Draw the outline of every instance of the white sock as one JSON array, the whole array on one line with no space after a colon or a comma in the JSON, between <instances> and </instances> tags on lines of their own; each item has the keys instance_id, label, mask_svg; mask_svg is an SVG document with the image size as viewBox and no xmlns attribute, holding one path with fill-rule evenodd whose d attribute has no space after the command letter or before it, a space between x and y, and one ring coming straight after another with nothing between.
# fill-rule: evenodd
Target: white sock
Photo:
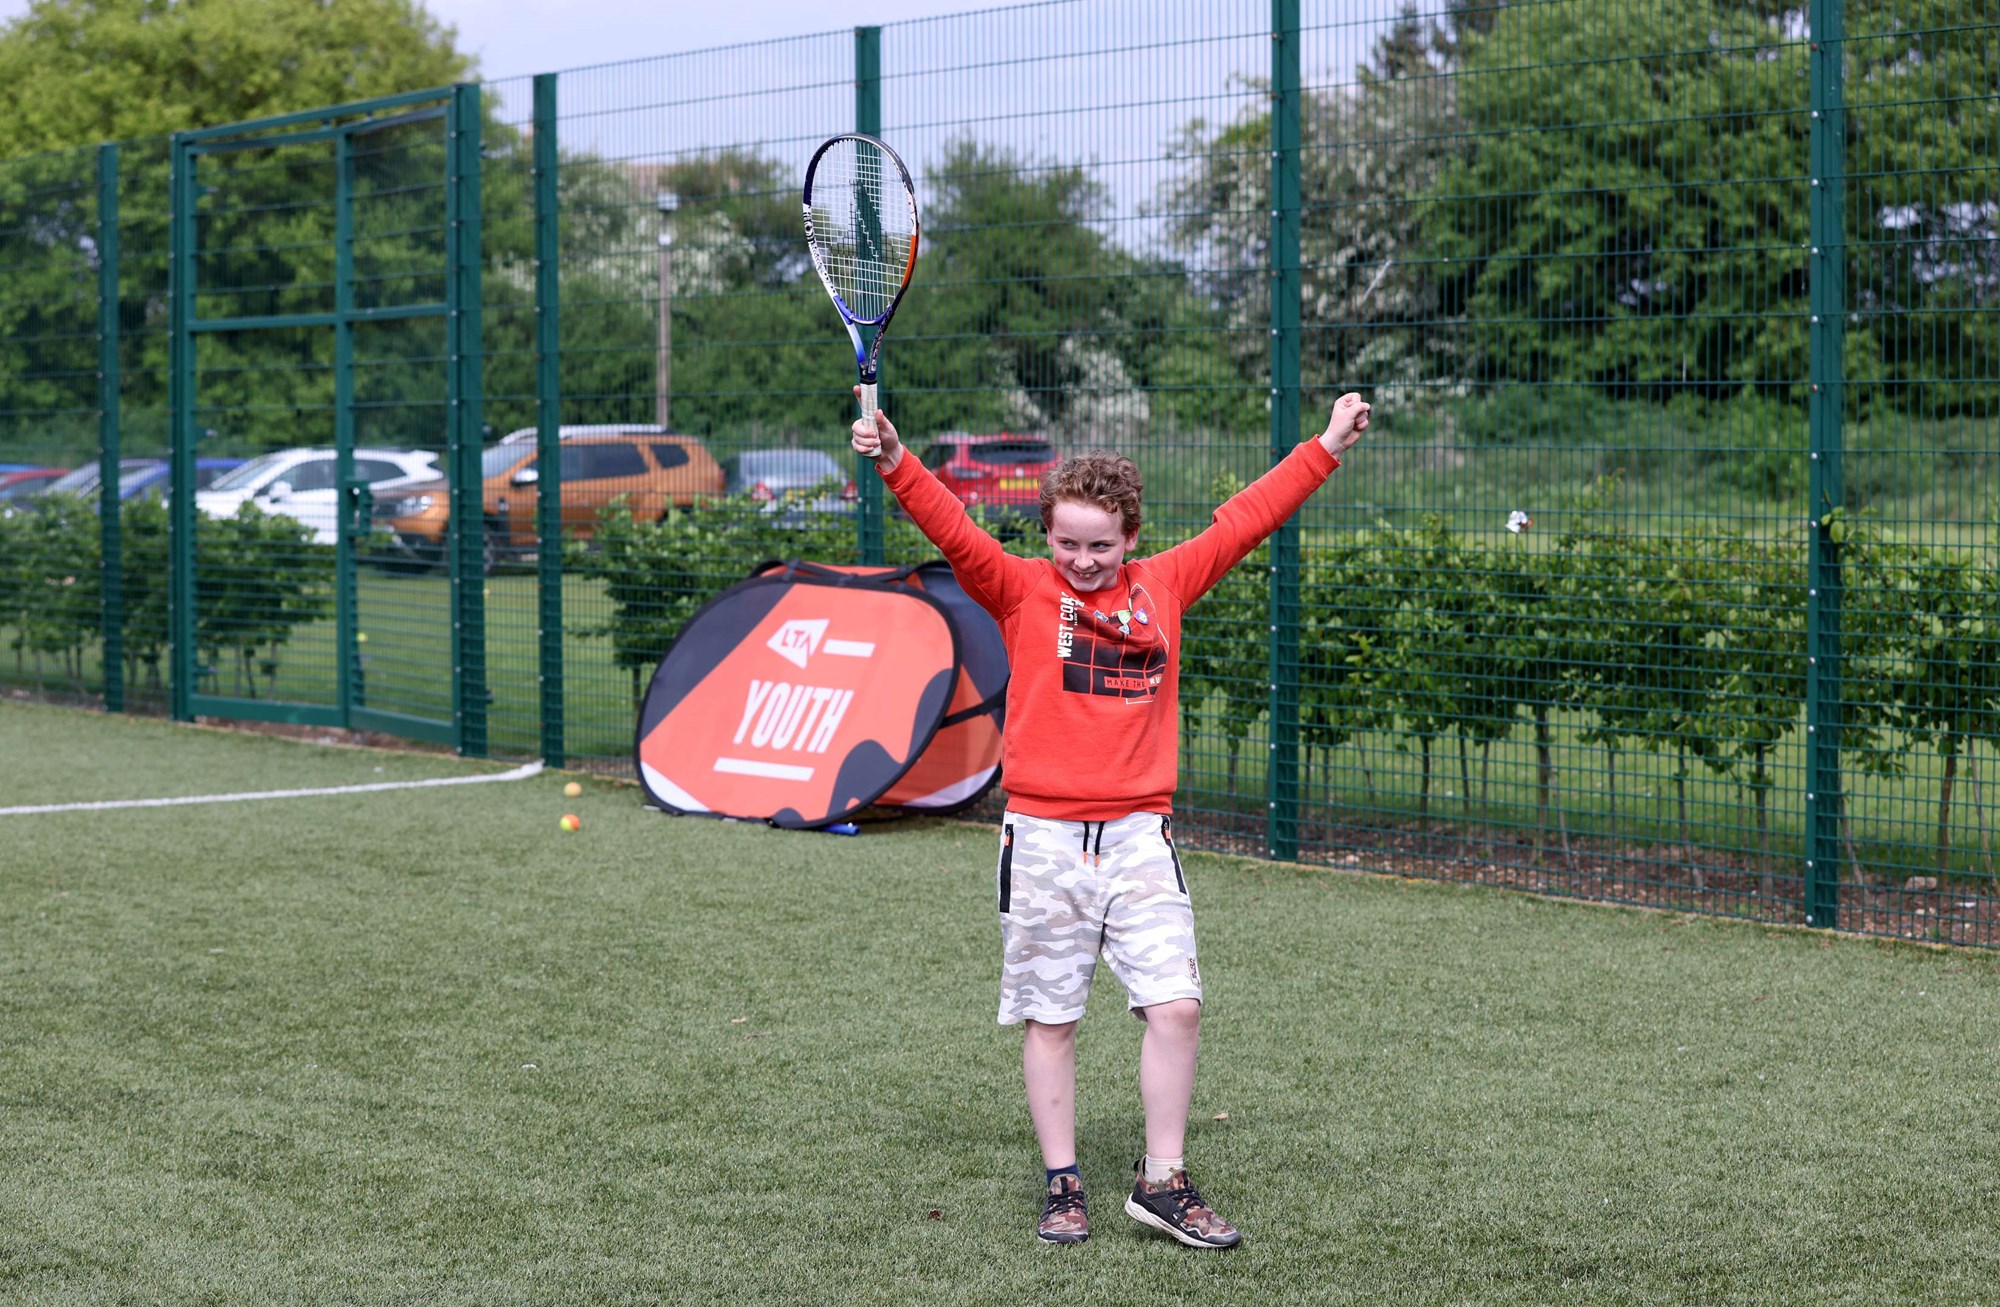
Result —
<instances>
[{"instance_id":1,"label":"white sock","mask_svg":"<svg viewBox=\"0 0 2000 1307\"><path fill-rule=\"evenodd\" d=\"M1143 1169L1144 1179L1150 1184L1158 1184L1167 1181L1173 1172L1184 1169L1184 1158L1179 1157L1163 1159L1157 1159L1149 1154L1144 1156Z\"/></svg>"}]
</instances>

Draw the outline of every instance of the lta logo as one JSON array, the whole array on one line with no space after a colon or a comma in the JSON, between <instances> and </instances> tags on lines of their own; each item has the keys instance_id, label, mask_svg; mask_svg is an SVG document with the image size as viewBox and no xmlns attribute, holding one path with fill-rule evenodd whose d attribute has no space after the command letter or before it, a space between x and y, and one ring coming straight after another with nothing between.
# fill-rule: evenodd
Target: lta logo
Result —
<instances>
[{"instance_id":1,"label":"lta logo","mask_svg":"<svg viewBox=\"0 0 2000 1307\"><path fill-rule=\"evenodd\" d=\"M829 624L828 619L795 619L785 622L766 644L769 648L799 668L805 668L811 655L817 651Z\"/></svg>"}]
</instances>

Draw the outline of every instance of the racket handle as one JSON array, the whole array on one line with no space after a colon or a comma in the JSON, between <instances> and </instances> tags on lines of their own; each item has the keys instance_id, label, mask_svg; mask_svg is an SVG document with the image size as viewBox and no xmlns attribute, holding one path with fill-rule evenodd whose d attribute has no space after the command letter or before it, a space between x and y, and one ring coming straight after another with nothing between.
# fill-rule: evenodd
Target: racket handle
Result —
<instances>
[{"instance_id":1,"label":"racket handle","mask_svg":"<svg viewBox=\"0 0 2000 1307\"><path fill-rule=\"evenodd\" d=\"M876 383L864 382L859 385L859 400L861 417L872 422L878 410L878 388ZM878 446L877 452L866 457L879 460L881 453Z\"/></svg>"}]
</instances>

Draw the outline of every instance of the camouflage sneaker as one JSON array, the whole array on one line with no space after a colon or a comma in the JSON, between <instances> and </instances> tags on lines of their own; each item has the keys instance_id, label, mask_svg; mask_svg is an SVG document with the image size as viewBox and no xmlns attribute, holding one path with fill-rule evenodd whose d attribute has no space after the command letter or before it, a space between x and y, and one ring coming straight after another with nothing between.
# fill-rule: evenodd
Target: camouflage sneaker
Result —
<instances>
[{"instance_id":1,"label":"camouflage sneaker","mask_svg":"<svg viewBox=\"0 0 2000 1307\"><path fill-rule=\"evenodd\" d=\"M1205 1203L1184 1169L1174 1171L1165 1182L1151 1184L1144 1178L1143 1160L1135 1166L1135 1186L1125 1205L1125 1212L1138 1222L1164 1232L1186 1245L1199 1248L1231 1248L1242 1242L1242 1234L1222 1219Z\"/></svg>"},{"instance_id":2,"label":"camouflage sneaker","mask_svg":"<svg viewBox=\"0 0 2000 1307\"><path fill-rule=\"evenodd\" d=\"M1047 1191L1043 1213L1037 1229L1037 1237L1041 1242L1053 1244L1071 1244L1086 1241L1089 1233L1086 1201L1082 1183L1076 1175L1065 1173L1053 1178Z\"/></svg>"}]
</instances>

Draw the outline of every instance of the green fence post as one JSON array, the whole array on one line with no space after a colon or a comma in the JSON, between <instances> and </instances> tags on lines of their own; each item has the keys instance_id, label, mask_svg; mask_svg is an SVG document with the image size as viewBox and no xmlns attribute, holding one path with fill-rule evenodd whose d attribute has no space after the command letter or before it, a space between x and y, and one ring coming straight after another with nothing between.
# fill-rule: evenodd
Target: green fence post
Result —
<instances>
[{"instance_id":1,"label":"green fence post","mask_svg":"<svg viewBox=\"0 0 2000 1307\"><path fill-rule=\"evenodd\" d=\"M481 472L483 438L481 300L481 89L476 83L453 86L448 122L447 261L448 406L451 417L448 430L451 578L456 731L459 751L466 756L486 756L488 706L485 648L484 511Z\"/></svg>"},{"instance_id":2,"label":"green fence post","mask_svg":"<svg viewBox=\"0 0 2000 1307\"><path fill-rule=\"evenodd\" d=\"M561 521L559 272L560 264L558 118L558 74L537 74L533 86L533 163L535 238L537 465L540 472L537 490L539 677L542 758L549 767L565 765L563 622L563 565Z\"/></svg>"},{"instance_id":3,"label":"green fence post","mask_svg":"<svg viewBox=\"0 0 2000 1307\"><path fill-rule=\"evenodd\" d=\"M1837 928L1843 785L1841 766L1842 698L1841 563L1839 546L1826 524L1826 514L1842 505L1844 278L1843 190L1844 186L1843 0L1810 0L1809 255L1809 553L1808 564L1807 769L1804 916L1810 926Z\"/></svg>"},{"instance_id":4,"label":"green fence post","mask_svg":"<svg viewBox=\"0 0 2000 1307\"><path fill-rule=\"evenodd\" d=\"M855 131L878 136L881 129L880 75L881 71L881 27L860 25L854 29ZM885 491L872 461L856 456L856 479L859 495L856 513L860 562L877 566L885 561ZM870 328L862 328L864 344L868 343Z\"/></svg>"},{"instance_id":5,"label":"green fence post","mask_svg":"<svg viewBox=\"0 0 2000 1307\"><path fill-rule=\"evenodd\" d=\"M113 142L97 148L98 218L97 247L99 262L98 309L98 399L101 472L100 503L101 559L101 638L104 711L124 711L124 676L121 501L119 497L120 269L118 175L119 147Z\"/></svg>"},{"instance_id":6,"label":"green fence post","mask_svg":"<svg viewBox=\"0 0 2000 1307\"><path fill-rule=\"evenodd\" d=\"M1287 456L1300 439L1301 327L1300 218L1301 202L1301 52L1299 0L1272 0L1270 264L1271 310L1269 447L1273 463ZM1294 860L1298 852L1299 619L1300 559L1297 524L1288 521L1270 538L1269 661L1267 808L1267 850L1274 859Z\"/></svg>"},{"instance_id":7,"label":"green fence post","mask_svg":"<svg viewBox=\"0 0 2000 1307\"><path fill-rule=\"evenodd\" d=\"M335 135L334 260L335 313L333 374L335 477L338 498L335 558L337 700L342 722L350 726L349 713L366 706L366 681L360 642L360 612L356 553L358 541L372 528L372 522L358 514L363 489L355 479L353 454L355 431L355 376L352 319L355 309L354 282L354 156L350 135L344 131Z\"/></svg>"},{"instance_id":8,"label":"green fence post","mask_svg":"<svg viewBox=\"0 0 2000 1307\"><path fill-rule=\"evenodd\" d=\"M170 177L169 292L170 309L169 368L171 495L169 518L169 556L170 710L174 720L193 721L191 698L195 688L196 589L194 577L193 424L194 369L193 340L191 330L195 269L193 261L196 156L182 133L173 137Z\"/></svg>"}]
</instances>

